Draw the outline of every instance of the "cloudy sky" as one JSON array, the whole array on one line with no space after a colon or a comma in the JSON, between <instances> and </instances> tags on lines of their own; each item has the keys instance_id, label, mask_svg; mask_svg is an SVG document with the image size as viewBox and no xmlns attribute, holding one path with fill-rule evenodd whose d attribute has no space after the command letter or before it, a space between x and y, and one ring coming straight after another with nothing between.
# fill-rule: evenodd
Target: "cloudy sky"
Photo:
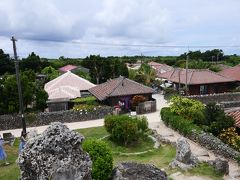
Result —
<instances>
[{"instance_id":1,"label":"cloudy sky","mask_svg":"<svg viewBox=\"0 0 240 180\"><path fill-rule=\"evenodd\" d=\"M145 55L177 55L188 50L188 45L190 50L205 50L211 48L194 46L221 46L226 54L240 54L240 0L99 0L0 0L0 48L6 52L12 54L12 45L10 39L13 35L18 39L17 46L18 53L20 57L26 57L29 53L33 51L43 57L56 58L60 56L71 57L83 57L93 54L100 54L104 56L117 55L121 56L126 55L140 55L141 53Z\"/></svg>"}]
</instances>

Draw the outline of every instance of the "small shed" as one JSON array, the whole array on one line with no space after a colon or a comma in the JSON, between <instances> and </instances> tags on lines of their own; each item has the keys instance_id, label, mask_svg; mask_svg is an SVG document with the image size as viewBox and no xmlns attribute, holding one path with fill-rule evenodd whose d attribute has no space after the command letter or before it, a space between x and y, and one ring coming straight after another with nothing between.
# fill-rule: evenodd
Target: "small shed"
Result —
<instances>
[{"instance_id":1,"label":"small shed","mask_svg":"<svg viewBox=\"0 0 240 180\"><path fill-rule=\"evenodd\" d=\"M69 109L69 105L70 99L66 98L61 98L57 99L49 100L47 102L48 107L48 111L50 112L57 111L65 111Z\"/></svg>"}]
</instances>

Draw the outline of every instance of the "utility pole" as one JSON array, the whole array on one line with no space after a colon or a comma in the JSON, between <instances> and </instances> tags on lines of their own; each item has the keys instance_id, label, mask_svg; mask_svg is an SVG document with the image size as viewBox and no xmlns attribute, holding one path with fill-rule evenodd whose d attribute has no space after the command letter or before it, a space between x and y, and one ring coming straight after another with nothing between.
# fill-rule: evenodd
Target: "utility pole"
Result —
<instances>
[{"instance_id":1,"label":"utility pole","mask_svg":"<svg viewBox=\"0 0 240 180\"><path fill-rule=\"evenodd\" d=\"M178 82L179 80L178 87L179 94L181 97L181 88L180 90L181 85L180 81L181 69L179 67L178 71L179 69L178 74L178 79L179 77Z\"/></svg>"},{"instance_id":2,"label":"utility pole","mask_svg":"<svg viewBox=\"0 0 240 180\"><path fill-rule=\"evenodd\" d=\"M218 64L219 57L219 53L217 53L216 64Z\"/></svg>"},{"instance_id":3,"label":"utility pole","mask_svg":"<svg viewBox=\"0 0 240 180\"><path fill-rule=\"evenodd\" d=\"M141 66L143 63L143 57L144 59L142 52L141 54Z\"/></svg>"},{"instance_id":4,"label":"utility pole","mask_svg":"<svg viewBox=\"0 0 240 180\"><path fill-rule=\"evenodd\" d=\"M187 55L186 64L186 77L185 88L185 92L187 96L188 93L188 67L189 55Z\"/></svg>"},{"instance_id":5,"label":"utility pole","mask_svg":"<svg viewBox=\"0 0 240 180\"><path fill-rule=\"evenodd\" d=\"M23 101L22 92L20 79L19 70L19 63L17 55L16 45L16 41L18 41L13 37L12 36L11 40L13 44L13 48L14 54L15 63L16 77L18 90L19 102L19 111L21 116L22 124L23 132L26 133L26 123L24 118Z\"/></svg>"}]
</instances>

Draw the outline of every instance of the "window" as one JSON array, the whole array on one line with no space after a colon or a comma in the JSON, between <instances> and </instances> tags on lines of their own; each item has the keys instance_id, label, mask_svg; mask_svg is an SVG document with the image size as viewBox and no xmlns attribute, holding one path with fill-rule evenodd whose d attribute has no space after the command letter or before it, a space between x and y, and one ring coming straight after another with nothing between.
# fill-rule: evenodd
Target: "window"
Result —
<instances>
[{"instance_id":1,"label":"window","mask_svg":"<svg viewBox=\"0 0 240 180\"><path fill-rule=\"evenodd\" d=\"M207 94L207 85L200 85L200 94Z\"/></svg>"}]
</instances>

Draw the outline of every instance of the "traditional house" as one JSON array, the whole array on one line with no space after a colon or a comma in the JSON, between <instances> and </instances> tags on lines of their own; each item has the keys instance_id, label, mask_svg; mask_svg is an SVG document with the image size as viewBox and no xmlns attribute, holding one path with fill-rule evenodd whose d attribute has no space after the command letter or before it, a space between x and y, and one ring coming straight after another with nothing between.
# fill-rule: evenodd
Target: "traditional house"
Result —
<instances>
[{"instance_id":1,"label":"traditional house","mask_svg":"<svg viewBox=\"0 0 240 180\"><path fill-rule=\"evenodd\" d=\"M240 65L236 65L238 66L231 67L224 69L223 70L219 72L219 74L228 78L230 78L240 82Z\"/></svg>"},{"instance_id":2,"label":"traditional house","mask_svg":"<svg viewBox=\"0 0 240 180\"><path fill-rule=\"evenodd\" d=\"M49 97L47 98L49 99L48 104L52 107L56 106L56 108L54 109L61 110L67 110L68 108L67 104L70 99L73 99L84 96L87 94L89 94L88 90L93 87L96 86L87 80L76 75L69 71L45 84L44 88L46 92L47 92ZM57 104L61 104L61 108L57 107ZM49 110L51 111L51 107Z\"/></svg>"},{"instance_id":3,"label":"traditional house","mask_svg":"<svg viewBox=\"0 0 240 180\"><path fill-rule=\"evenodd\" d=\"M238 107L239 108L234 108L226 110L225 111L226 115L230 116L234 119L235 123L234 125L236 125L234 126L240 130L240 108Z\"/></svg>"},{"instance_id":4,"label":"traditional house","mask_svg":"<svg viewBox=\"0 0 240 180\"><path fill-rule=\"evenodd\" d=\"M223 76L217 73L211 71L207 69L187 69L189 70L179 68L175 68L165 73L159 74L159 77L166 79L171 82L172 82L175 89L179 91L179 86L180 84L180 88L184 88L187 83L188 89L188 94L191 95L209 94L218 93L228 92L233 87L236 80Z\"/></svg>"},{"instance_id":5,"label":"traditional house","mask_svg":"<svg viewBox=\"0 0 240 180\"><path fill-rule=\"evenodd\" d=\"M72 65L68 65L64 66L58 69L60 73L65 73L69 71L73 72L74 73L82 72L87 73L89 73L89 69L83 67Z\"/></svg>"},{"instance_id":6,"label":"traditional house","mask_svg":"<svg viewBox=\"0 0 240 180\"><path fill-rule=\"evenodd\" d=\"M142 95L146 98L146 102L152 100L153 89L143 85L134 81L121 76L119 78L111 79L106 82L89 89L89 92L95 96L99 101L102 101L109 105L113 106L118 105L119 101L123 102L126 109L129 109L131 104L130 105L130 100L136 95Z\"/></svg>"},{"instance_id":7,"label":"traditional house","mask_svg":"<svg viewBox=\"0 0 240 180\"><path fill-rule=\"evenodd\" d=\"M158 74L164 73L169 71L173 69L174 68L166 64L162 64L152 61L147 64L150 65L156 72Z\"/></svg>"}]
</instances>

